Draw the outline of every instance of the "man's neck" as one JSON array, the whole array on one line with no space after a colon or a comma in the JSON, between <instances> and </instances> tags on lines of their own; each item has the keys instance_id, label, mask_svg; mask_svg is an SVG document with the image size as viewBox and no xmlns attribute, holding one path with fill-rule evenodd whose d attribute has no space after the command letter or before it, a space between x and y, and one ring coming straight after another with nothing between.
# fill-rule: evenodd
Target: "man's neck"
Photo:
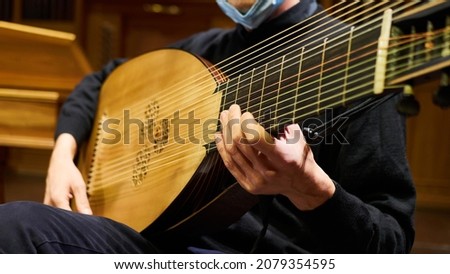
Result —
<instances>
[{"instance_id":1,"label":"man's neck","mask_svg":"<svg viewBox=\"0 0 450 274\"><path fill-rule=\"evenodd\" d=\"M302 0L285 0L271 16L270 18L272 19L278 16L291 8L300 2Z\"/></svg>"}]
</instances>

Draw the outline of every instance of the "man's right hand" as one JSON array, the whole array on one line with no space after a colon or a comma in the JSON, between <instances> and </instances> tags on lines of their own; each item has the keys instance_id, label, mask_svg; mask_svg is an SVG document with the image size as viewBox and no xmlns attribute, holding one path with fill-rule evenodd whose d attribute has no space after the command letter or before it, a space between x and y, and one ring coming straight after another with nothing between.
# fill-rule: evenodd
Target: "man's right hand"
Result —
<instances>
[{"instance_id":1,"label":"man's right hand","mask_svg":"<svg viewBox=\"0 0 450 274\"><path fill-rule=\"evenodd\" d=\"M92 213L87 196L85 183L80 172L76 166L73 160L77 150L77 145L73 136L69 134L61 134L57 139L50 160L46 182L46 187L44 201L45 204L68 210L72 210L70 203L70 199L75 199L75 205L78 212L86 214L92 214Z\"/></svg>"}]
</instances>

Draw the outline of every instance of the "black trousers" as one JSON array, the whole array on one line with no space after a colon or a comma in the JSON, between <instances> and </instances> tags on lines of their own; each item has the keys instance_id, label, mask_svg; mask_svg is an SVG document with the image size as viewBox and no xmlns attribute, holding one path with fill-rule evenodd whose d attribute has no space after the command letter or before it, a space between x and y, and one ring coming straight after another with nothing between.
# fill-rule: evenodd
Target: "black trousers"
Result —
<instances>
[{"instance_id":1,"label":"black trousers","mask_svg":"<svg viewBox=\"0 0 450 274\"><path fill-rule=\"evenodd\" d=\"M106 218L81 214L60 209L34 202L12 202L0 205L0 253L22 254L29 253L102 253L106 254L119 253L153 253L157 252L153 245L136 231L122 224Z\"/></svg>"}]
</instances>

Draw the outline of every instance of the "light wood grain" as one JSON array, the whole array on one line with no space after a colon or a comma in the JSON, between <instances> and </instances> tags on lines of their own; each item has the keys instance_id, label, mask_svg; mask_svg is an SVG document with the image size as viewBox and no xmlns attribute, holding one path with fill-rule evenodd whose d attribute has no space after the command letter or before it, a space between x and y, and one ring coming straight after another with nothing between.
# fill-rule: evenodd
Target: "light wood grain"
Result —
<instances>
[{"instance_id":1,"label":"light wood grain","mask_svg":"<svg viewBox=\"0 0 450 274\"><path fill-rule=\"evenodd\" d=\"M120 221L140 231L152 223L171 203L183 189L199 166L206 153L204 146L203 123L209 120L217 122L221 97L220 93L213 94L217 84L203 63L193 55L177 50L160 50L133 59L116 69L103 86L95 124L98 128L93 131L87 151L86 162L79 164L88 183L90 202L94 213ZM146 137L144 143L140 143L137 123L125 125L124 111L129 111L131 118L147 123L145 113L149 104L159 107L159 114L155 116L156 122L166 119L172 120L178 112L180 118L187 119L190 112L199 122L192 124L192 131L187 124L180 125L178 135L174 125L170 125L168 143L162 146L160 152L156 151L152 143ZM119 119L121 124L117 128L124 128L119 142L112 144L105 144L101 141L109 138L101 125L108 119ZM138 165L147 171L139 183L133 181L137 156L148 146L148 161ZM126 142L125 135L130 134L130 142ZM200 142L191 142L194 138ZM184 144L176 140L185 140Z\"/></svg>"}]
</instances>

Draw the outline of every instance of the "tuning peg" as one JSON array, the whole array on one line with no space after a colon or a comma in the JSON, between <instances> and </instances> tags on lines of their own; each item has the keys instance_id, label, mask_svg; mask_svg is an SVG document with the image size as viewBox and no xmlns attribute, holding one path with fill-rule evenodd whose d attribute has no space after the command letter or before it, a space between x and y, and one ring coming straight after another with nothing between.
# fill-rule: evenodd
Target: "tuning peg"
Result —
<instances>
[{"instance_id":1,"label":"tuning peg","mask_svg":"<svg viewBox=\"0 0 450 274\"><path fill-rule=\"evenodd\" d=\"M397 103L396 107L398 112L401 114L408 116L415 116L419 113L420 109L420 105L418 101L416 100L412 87L409 85L405 85L404 88L403 95L399 102Z\"/></svg>"},{"instance_id":2,"label":"tuning peg","mask_svg":"<svg viewBox=\"0 0 450 274\"><path fill-rule=\"evenodd\" d=\"M442 74L441 83L439 87L433 94L433 103L438 106L442 108L446 108L450 107L450 87L448 81L448 71L444 71Z\"/></svg>"}]
</instances>

